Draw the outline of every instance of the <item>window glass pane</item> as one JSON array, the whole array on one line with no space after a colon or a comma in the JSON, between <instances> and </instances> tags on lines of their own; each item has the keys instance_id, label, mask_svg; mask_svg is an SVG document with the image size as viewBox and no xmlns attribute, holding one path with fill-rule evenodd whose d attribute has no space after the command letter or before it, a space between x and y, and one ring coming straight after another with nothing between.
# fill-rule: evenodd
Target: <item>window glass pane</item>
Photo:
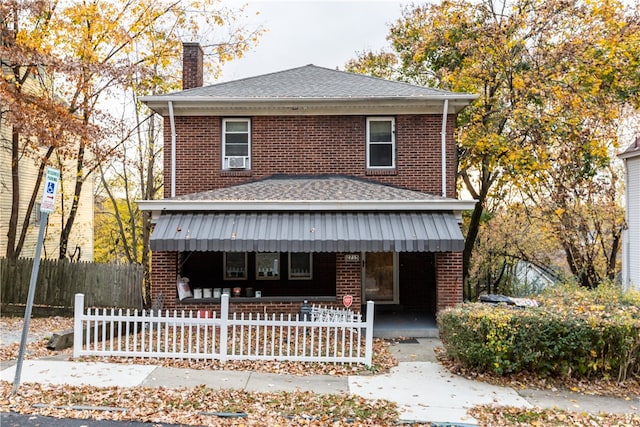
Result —
<instances>
[{"instance_id":1,"label":"window glass pane","mask_svg":"<svg viewBox=\"0 0 640 427\"><path fill-rule=\"evenodd\" d=\"M370 166L385 166L392 167L393 165L392 160L392 144L375 144L369 146L370 154Z\"/></svg>"},{"instance_id":2,"label":"window glass pane","mask_svg":"<svg viewBox=\"0 0 640 427\"><path fill-rule=\"evenodd\" d=\"M392 125L391 121L369 121L370 129L370 142L392 142Z\"/></svg>"},{"instance_id":3,"label":"window glass pane","mask_svg":"<svg viewBox=\"0 0 640 427\"><path fill-rule=\"evenodd\" d=\"M242 252L226 252L225 255L225 279L247 279L246 254Z\"/></svg>"},{"instance_id":4,"label":"window glass pane","mask_svg":"<svg viewBox=\"0 0 640 427\"><path fill-rule=\"evenodd\" d=\"M308 253L290 253L289 278L292 279L312 279L312 254Z\"/></svg>"},{"instance_id":5,"label":"window glass pane","mask_svg":"<svg viewBox=\"0 0 640 427\"><path fill-rule=\"evenodd\" d=\"M246 145L227 145L226 148L225 152L226 156L248 156L248 146Z\"/></svg>"},{"instance_id":6,"label":"window glass pane","mask_svg":"<svg viewBox=\"0 0 640 427\"><path fill-rule=\"evenodd\" d=\"M246 144L248 143L248 134L227 134L225 140L226 143L229 144L239 143Z\"/></svg>"},{"instance_id":7,"label":"window glass pane","mask_svg":"<svg viewBox=\"0 0 640 427\"><path fill-rule=\"evenodd\" d=\"M226 132L248 132L248 122L246 121L240 121L236 122L232 121L227 121L226 124Z\"/></svg>"},{"instance_id":8,"label":"window glass pane","mask_svg":"<svg viewBox=\"0 0 640 427\"><path fill-rule=\"evenodd\" d=\"M390 302L394 300L394 270L393 253L388 252L384 253L366 253L365 276L365 300L382 301Z\"/></svg>"},{"instance_id":9,"label":"window glass pane","mask_svg":"<svg viewBox=\"0 0 640 427\"><path fill-rule=\"evenodd\" d=\"M280 253L256 253L256 273L257 279L279 279L280 271Z\"/></svg>"}]
</instances>

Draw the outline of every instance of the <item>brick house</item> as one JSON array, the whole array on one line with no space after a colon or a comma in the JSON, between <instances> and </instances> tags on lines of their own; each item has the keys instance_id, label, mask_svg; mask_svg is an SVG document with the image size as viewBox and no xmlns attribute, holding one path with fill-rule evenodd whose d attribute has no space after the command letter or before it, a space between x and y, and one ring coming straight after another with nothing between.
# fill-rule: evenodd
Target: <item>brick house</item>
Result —
<instances>
[{"instance_id":1,"label":"brick house","mask_svg":"<svg viewBox=\"0 0 640 427\"><path fill-rule=\"evenodd\" d=\"M239 295L231 298L231 308L239 312L296 313L304 300L341 307L347 295L357 310L368 300L376 300L376 306L387 305L431 313L462 301L462 236L459 224L461 211L473 208L473 202L456 199L456 149L454 138L456 115L476 97L470 94L448 92L308 65L280 72L202 87L202 52L198 44L184 44L183 91L141 99L164 118L165 152L165 200L139 202L141 209L151 211L155 226L152 236L152 293L164 296L165 309L217 309L219 288ZM187 276L198 298L178 299L176 276Z\"/></svg>"}]
</instances>

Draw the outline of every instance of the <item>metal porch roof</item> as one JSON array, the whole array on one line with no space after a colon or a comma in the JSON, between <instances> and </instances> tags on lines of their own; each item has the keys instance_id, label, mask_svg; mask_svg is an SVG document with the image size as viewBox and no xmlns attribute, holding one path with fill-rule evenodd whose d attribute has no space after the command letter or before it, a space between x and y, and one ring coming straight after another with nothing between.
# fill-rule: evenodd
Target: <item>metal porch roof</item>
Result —
<instances>
[{"instance_id":1,"label":"metal porch roof","mask_svg":"<svg viewBox=\"0 0 640 427\"><path fill-rule=\"evenodd\" d=\"M151 249L155 251L206 251L253 252L458 252L463 250L464 240L456 218L449 212L230 212L165 213L160 216L151 238Z\"/></svg>"}]
</instances>

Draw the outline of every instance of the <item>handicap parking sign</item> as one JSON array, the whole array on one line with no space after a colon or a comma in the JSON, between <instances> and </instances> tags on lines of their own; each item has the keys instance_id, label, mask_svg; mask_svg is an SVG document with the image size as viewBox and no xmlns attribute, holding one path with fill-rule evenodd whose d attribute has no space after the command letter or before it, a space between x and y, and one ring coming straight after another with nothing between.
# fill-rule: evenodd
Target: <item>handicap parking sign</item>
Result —
<instances>
[{"instance_id":1,"label":"handicap parking sign","mask_svg":"<svg viewBox=\"0 0 640 427\"><path fill-rule=\"evenodd\" d=\"M46 173L46 178L43 197L41 204L40 211L44 213L52 213L55 208L55 199L59 180L60 176L60 171L56 169L52 168L47 168Z\"/></svg>"}]
</instances>

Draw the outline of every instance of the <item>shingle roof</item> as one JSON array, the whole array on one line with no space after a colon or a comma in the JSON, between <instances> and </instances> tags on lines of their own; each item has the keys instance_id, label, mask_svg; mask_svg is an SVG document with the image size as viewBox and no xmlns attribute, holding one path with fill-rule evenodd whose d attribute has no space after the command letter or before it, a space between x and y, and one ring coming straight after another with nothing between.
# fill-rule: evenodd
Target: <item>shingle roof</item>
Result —
<instances>
[{"instance_id":1,"label":"shingle roof","mask_svg":"<svg viewBox=\"0 0 640 427\"><path fill-rule=\"evenodd\" d=\"M228 99L236 98L241 99L324 99L404 97L413 97L418 98L448 95L455 93L399 82L386 80L378 78L315 66L310 65L233 81L215 84L209 86L194 88L164 96L204 97Z\"/></svg>"},{"instance_id":2,"label":"shingle roof","mask_svg":"<svg viewBox=\"0 0 640 427\"><path fill-rule=\"evenodd\" d=\"M351 177L328 175L309 177L281 177L277 176L249 183L203 192L174 197L166 200L231 201L297 201L302 200L315 201L396 200L400 201L415 200L442 200L442 197L416 191L404 189Z\"/></svg>"},{"instance_id":3,"label":"shingle roof","mask_svg":"<svg viewBox=\"0 0 640 427\"><path fill-rule=\"evenodd\" d=\"M640 156L640 136L638 136L632 144L623 152L619 154L620 159L621 158L629 158L633 157Z\"/></svg>"}]
</instances>

